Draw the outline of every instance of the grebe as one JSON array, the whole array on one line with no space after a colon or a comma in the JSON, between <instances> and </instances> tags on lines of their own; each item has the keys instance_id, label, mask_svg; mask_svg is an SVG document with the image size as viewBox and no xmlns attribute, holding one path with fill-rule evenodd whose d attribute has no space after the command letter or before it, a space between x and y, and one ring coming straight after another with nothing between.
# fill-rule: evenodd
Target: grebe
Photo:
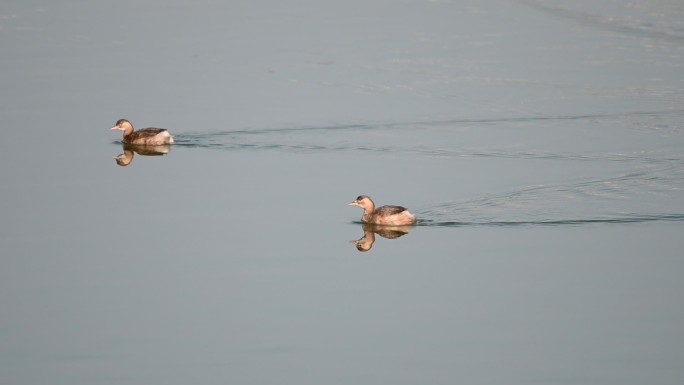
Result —
<instances>
[{"instance_id":1,"label":"grebe","mask_svg":"<svg viewBox=\"0 0 684 385\"><path fill-rule=\"evenodd\" d=\"M135 131L131 123L126 119L119 119L111 130L119 130L123 131L123 138L122 142L125 144L152 145L165 145L174 143L173 137L166 129L156 128L147 128Z\"/></svg>"},{"instance_id":2,"label":"grebe","mask_svg":"<svg viewBox=\"0 0 684 385\"><path fill-rule=\"evenodd\" d=\"M349 204L350 205L358 206L363 208L364 212L362 216L361 221L365 223L371 223L381 225L408 225L415 224L416 220L415 216L408 211L405 207L390 205L383 206L376 209L374 203L369 196L362 195L357 197L357 199Z\"/></svg>"}]
</instances>

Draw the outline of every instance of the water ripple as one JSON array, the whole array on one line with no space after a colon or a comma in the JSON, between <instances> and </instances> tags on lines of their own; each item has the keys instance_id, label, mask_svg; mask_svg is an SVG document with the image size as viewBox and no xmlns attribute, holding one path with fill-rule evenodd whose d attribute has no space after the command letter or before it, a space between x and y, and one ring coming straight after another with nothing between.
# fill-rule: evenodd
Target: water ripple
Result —
<instances>
[{"instance_id":1,"label":"water ripple","mask_svg":"<svg viewBox=\"0 0 684 385\"><path fill-rule=\"evenodd\" d=\"M684 40L684 27L675 23L667 23L661 19L646 20L643 14L625 14L629 7L621 9L617 8L613 10L614 14L602 14L577 11L557 5L549 4L545 1L535 0L524 0L523 2L534 8L553 16L595 28L637 37L655 39L681 44ZM658 4L664 8L663 12L684 16L684 8L675 1L669 7L664 3ZM678 20L674 16L671 20Z\"/></svg>"},{"instance_id":2,"label":"water ripple","mask_svg":"<svg viewBox=\"0 0 684 385\"><path fill-rule=\"evenodd\" d=\"M684 221L684 213L680 214L628 214L612 217L605 217L556 219L534 220L527 221L523 220L499 221L494 220L480 221L435 221L428 219L421 219L415 226L461 227L470 226L551 226L574 225L605 224L623 224L640 223L662 221L670 221L679 222Z\"/></svg>"},{"instance_id":3,"label":"water ripple","mask_svg":"<svg viewBox=\"0 0 684 385\"><path fill-rule=\"evenodd\" d=\"M524 186L511 190L466 201L444 203L416 211L421 226L458 226L481 225L503 226L524 225L565 225L651 222L658 221L682 221L681 194L684 189L684 158L676 141L671 141L669 137L659 140L660 146L628 151L584 151L585 145L569 146L557 145L543 146L544 150L506 145L506 138L497 140L500 146L487 139L506 130L486 131L491 124L526 123L512 127L528 130L530 122L561 121L573 121L569 128L560 124L558 130L568 129L573 130L586 126L585 120L591 121L592 127L596 120L618 120L617 129L601 134L612 144L622 131L623 123L656 119L666 115L677 120L684 115L684 110L667 111L636 111L619 114L609 114L445 120L441 121L379 124L356 124L279 128L231 130L216 132L199 132L176 135L177 145L182 147L239 151L281 151L297 153L320 153L341 152L419 156L448 159L509 159L595 163L600 171L602 162L620 163L621 170L616 174L565 181L561 183ZM470 143L486 143L486 147L474 147L459 143L465 133L470 133L476 136ZM536 126L546 132L546 123ZM577 148L579 152L567 152L567 148ZM432 142L420 139L432 137Z\"/></svg>"},{"instance_id":4,"label":"water ripple","mask_svg":"<svg viewBox=\"0 0 684 385\"><path fill-rule=\"evenodd\" d=\"M588 120L594 121L604 119L626 119L633 123L636 116L649 120L667 115L684 116L684 110L672 110L670 111L638 111L616 114L593 114L558 116L537 116L449 120L372 124L354 124L233 130L209 132L180 133L176 135L176 146L207 149L260 151L273 150L300 153L325 152L363 152L408 154L431 157L461 159L480 158L529 159L549 160L626 162L635 161L643 163L661 164L671 162L684 162L681 156L671 151L584 153L572 153L557 151L543 151L532 149L519 149L507 147L469 147L461 145L444 145L445 141L427 144L422 144L419 138L432 137L441 137L446 139L446 135L452 135L451 142L460 140L459 131L464 127L475 127L479 125L525 123L549 121ZM362 133L372 133L372 135L358 135Z\"/></svg>"},{"instance_id":5,"label":"water ripple","mask_svg":"<svg viewBox=\"0 0 684 385\"><path fill-rule=\"evenodd\" d=\"M417 129L447 127L470 125L481 125L513 123L526 123L550 121L579 121L588 120L592 121L633 119L637 117L653 118L673 115L678 116L684 116L684 109L671 109L655 111L632 111L617 113L578 114L572 115L541 115L475 118L451 119L423 121L359 124L326 125L316 126L288 127L252 129L244 129L177 134L176 141L178 145L194 147L205 147L210 146L223 138L237 139L249 137L257 137L267 135L278 135L303 133L307 134L317 132L328 134L336 131L353 133L357 131L387 130L400 128Z\"/></svg>"},{"instance_id":6,"label":"water ripple","mask_svg":"<svg viewBox=\"0 0 684 385\"><path fill-rule=\"evenodd\" d=\"M658 168L646 168L609 177L580 180L548 185L526 186L517 189L470 200L443 203L416 211L416 215L420 218L419 225L428 226L508 225L570 225L604 223L630 223L664 221L684 221L684 212L676 209L681 206L681 194L684 189L684 168L673 166Z\"/></svg>"}]
</instances>

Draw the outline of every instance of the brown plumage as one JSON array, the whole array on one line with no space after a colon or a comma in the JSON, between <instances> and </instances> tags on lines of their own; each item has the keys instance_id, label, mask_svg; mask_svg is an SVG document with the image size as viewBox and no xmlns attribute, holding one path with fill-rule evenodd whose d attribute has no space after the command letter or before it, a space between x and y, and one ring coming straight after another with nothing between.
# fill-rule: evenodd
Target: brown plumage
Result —
<instances>
[{"instance_id":1,"label":"brown plumage","mask_svg":"<svg viewBox=\"0 0 684 385\"><path fill-rule=\"evenodd\" d=\"M358 206L363 208L364 212L362 216L361 221L365 223L372 223L382 225L407 225L414 224L416 220L415 216L408 211L405 207L393 205L382 206L376 209L374 203L371 198L365 195L357 196L357 199L349 204L350 205Z\"/></svg>"},{"instance_id":2,"label":"brown plumage","mask_svg":"<svg viewBox=\"0 0 684 385\"><path fill-rule=\"evenodd\" d=\"M122 142L126 144L149 145L165 145L174 143L174 138L166 129L156 128L147 128L135 131L131 123L126 119L119 119L111 130L119 130L123 131L123 137Z\"/></svg>"}]
</instances>

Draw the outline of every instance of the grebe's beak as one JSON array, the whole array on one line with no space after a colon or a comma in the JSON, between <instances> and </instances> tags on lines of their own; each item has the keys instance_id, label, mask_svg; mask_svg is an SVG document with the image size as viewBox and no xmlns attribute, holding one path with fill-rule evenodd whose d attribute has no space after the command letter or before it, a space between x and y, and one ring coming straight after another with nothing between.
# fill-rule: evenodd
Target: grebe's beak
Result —
<instances>
[{"instance_id":1,"label":"grebe's beak","mask_svg":"<svg viewBox=\"0 0 684 385\"><path fill-rule=\"evenodd\" d=\"M115 126L110 129L112 130L117 130L120 128L117 126Z\"/></svg>"},{"instance_id":2,"label":"grebe's beak","mask_svg":"<svg viewBox=\"0 0 684 385\"><path fill-rule=\"evenodd\" d=\"M358 206L358 204L359 206L358 201L354 201L348 204L349 205L354 205Z\"/></svg>"}]
</instances>

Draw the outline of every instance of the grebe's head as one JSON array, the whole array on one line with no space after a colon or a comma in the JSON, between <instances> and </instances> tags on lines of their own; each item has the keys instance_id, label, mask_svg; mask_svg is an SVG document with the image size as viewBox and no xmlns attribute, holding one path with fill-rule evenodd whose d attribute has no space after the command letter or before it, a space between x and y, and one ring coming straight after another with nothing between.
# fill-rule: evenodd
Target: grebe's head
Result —
<instances>
[{"instance_id":1,"label":"grebe's head","mask_svg":"<svg viewBox=\"0 0 684 385\"><path fill-rule=\"evenodd\" d=\"M119 119L111 130L117 130L126 131L127 129L131 129L133 128L131 123L126 119Z\"/></svg>"},{"instance_id":2,"label":"grebe's head","mask_svg":"<svg viewBox=\"0 0 684 385\"><path fill-rule=\"evenodd\" d=\"M368 196L364 195L361 195L356 198L356 200L348 204L349 205L359 206L365 209L367 208L374 207L374 204L372 200Z\"/></svg>"}]
</instances>

